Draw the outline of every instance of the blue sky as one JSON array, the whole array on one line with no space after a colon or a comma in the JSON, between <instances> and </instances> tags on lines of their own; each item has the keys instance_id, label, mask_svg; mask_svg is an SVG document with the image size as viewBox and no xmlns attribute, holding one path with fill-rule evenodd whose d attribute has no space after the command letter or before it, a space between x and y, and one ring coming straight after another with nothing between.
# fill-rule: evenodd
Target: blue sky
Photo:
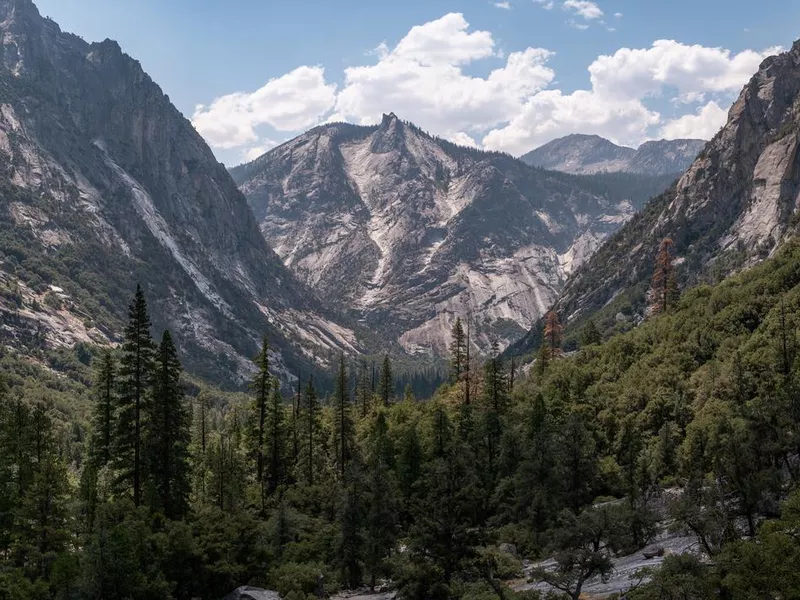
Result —
<instances>
[{"instance_id":1,"label":"blue sky","mask_svg":"<svg viewBox=\"0 0 800 600\"><path fill-rule=\"evenodd\" d=\"M763 56L778 45L787 48L800 33L800 3L792 0L770 0L758 3L735 0L673 0L666 2L635 0L491 0L382 2L377 0L312 1L232 0L227 3L205 0L38 0L39 11L90 42L112 37L149 72L185 115L192 119L226 165L241 162L315 124L333 119L368 123L391 110L433 132L461 142L521 153L562 134L577 132L598 133L630 146L655 137L711 136L724 120L724 112ZM654 47L656 40L675 41Z\"/></svg>"}]
</instances>

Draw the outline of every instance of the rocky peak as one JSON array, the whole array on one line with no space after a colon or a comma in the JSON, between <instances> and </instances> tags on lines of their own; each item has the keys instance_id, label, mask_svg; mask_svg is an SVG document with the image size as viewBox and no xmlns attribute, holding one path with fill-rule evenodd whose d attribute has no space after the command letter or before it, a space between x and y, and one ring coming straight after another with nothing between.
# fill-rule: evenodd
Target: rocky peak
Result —
<instances>
[{"instance_id":1,"label":"rocky peak","mask_svg":"<svg viewBox=\"0 0 800 600\"><path fill-rule=\"evenodd\" d=\"M34 17L38 19L40 15L37 8L31 0L0 0L0 24L6 24L12 20L19 21L27 17L28 18Z\"/></svg>"},{"instance_id":2,"label":"rocky peak","mask_svg":"<svg viewBox=\"0 0 800 600\"><path fill-rule=\"evenodd\" d=\"M406 129L403 123L393 112L387 115L383 115L382 121L380 126L373 136L371 147L372 152L379 154L383 154L402 149L405 143L405 137Z\"/></svg>"},{"instance_id":3,"label":"rocky peak","mask_svg":"<svg viewBox=\"0 0 800 600\"><path fill-rule=\"evenodd\" d=\"M444 352L455 316L472 310L476 320L476 344L487 350L493 338L503 345L519 334L553 302L567 272L582 262L605 236L632 215L632 204L601 198L567 175L540 172L509 156L460 147L435 138L390 113L375 127L334 124L318 127L274 149L252 163L233 170L233 174L249 201L267 240L296 275L327 298L356 315L389 342L396 341L409 352Z\"/></svg>"}]
</instances>

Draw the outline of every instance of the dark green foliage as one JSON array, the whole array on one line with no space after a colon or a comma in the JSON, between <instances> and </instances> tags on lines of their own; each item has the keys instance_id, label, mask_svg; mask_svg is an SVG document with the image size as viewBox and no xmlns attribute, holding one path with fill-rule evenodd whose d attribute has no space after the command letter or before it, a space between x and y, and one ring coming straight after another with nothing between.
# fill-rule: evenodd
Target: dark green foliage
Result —
<instances>
[{"instance_id":1,"label":"dark green foliage","mask_svg":"<svg viewBox=\"0 0 800 600\"><path fill-rule=\"evenodd\" d=\"M99 358L95 373L93 423L93 433L91 443L91 456L97 469L110 464L111 460L115 430L115 412L117 404L116 395L117 391L116 372L116 363L112 351L106 351Z\"/></svg>"},{"instance_id":2,"label":"dark green foliage","mask_svg":"<svg viewBox=\"0 0 800 600\"><path fill-rule=\"evenodd\" d=\"M266 463L267 445L267 417L270 395L271 377L269 371L269 349L267 337L263 341L261 350L255 361L257 372L252 382L253 404L249 417L249 431L248 441L250 449L251 459L254 464L255 478L260 488L260 505L263 511L266 507L267 485Z\"/></svg>"},{"instance_id":3,"label":"dark green foliage","mask_svg":"<svg viewBox=\"0 0 800 600\"><path fill-rule=\"evenodd\" d=\"M189 447L191 438L189 413L180 379L182 370L175 347L169 332L165 331L160 345L156 353L153 394L149 407L147 439L148 443L149 473L155 493L155 506L171 519L179 519L185 516L189 508L190 480Z\"/></svg>"},{"instance_id":4,"label":"dark green foliage","mask_svg":"<svg viewBox=\"0 0 800 600\"><path fill-rule=\"evenodd\" d=\"M129 493L135 505L140 506L142 499L146 464L143 447L147 426L146 418L151 396L154 359L154 345L150 331L151 324L143 291L138 285L136 294L129 309L129 321L124 333L125 337L119 364L119 392L117 396L117 431L114 439L113 462L117 475L116 485L119 491Z\"/></svg>"},{"instance_id":5,"label":"dark green foliage","mask_svg":"<svg viewBox=\"0 0 800 600\"><path fill-rule=\"evenodd\" d=\"M262 485L253 451L261 413L251 396L220 393L185 379L169 333L151 355L143 398L143 500L137 508L128 487L116 487L120 426L109 430L108 398L115 400L112 421L130 414L134 338L148 339L137 326L118 356L118 384L112 386L115 356L98 354L93 395L88 394L90 352L53 353L46 364L61 365L70 377L47 379L45 370L3 357L0 364L10 384L0 386L0 545L0 598L220 598L242 584L271 588L292 599L392 581L404 598L516 598L502 579L519 576L519 561L497 547L512 542L526 559L555 558L555 569L533 573L575 599L590 577L604 577L612 557L637 552L654 537L666 510L675 527L693 534L709 560L670 556L630 598L793 598L799 585L793 565L800 559L798 498L800 426L796 324L800 322L800 245L791 243L772 260L718 286L689 290L669 311L603 343L585 343L577 352L548 362L508 390L499 356L484 361L482 378L474 377L472 402L465 404L463 385L444 385L432 399L372 404L355 407L343 357L339 360L338 389L322 403L311 379L290 414L274 379L265 384ZM103 464L103 442L111 438L111 462ZM189 438L189 401L194 406L193 437ZM681 486L682 494L663 493L664 486Z\"/></svg>"},{"instance_id":6,"label":"dark green foliage","mask_svg":"<svg viewBox=\"0 0 800 600\"><path fill-rule=\"evenodd\" d=\"M389 406L394 393L394 384L391 361L388 355L385 355L381 366L379 390L379 396L384 406Z\"/></svg>"}]
</instances>

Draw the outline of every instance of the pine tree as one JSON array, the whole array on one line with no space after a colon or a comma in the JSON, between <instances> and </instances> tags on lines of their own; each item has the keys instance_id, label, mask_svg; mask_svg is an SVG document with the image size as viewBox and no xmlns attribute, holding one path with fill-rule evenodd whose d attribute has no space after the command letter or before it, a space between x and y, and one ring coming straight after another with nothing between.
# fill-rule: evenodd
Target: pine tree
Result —
<instances>
[{"instance_id":1,"label":"pine tree","mask_svg":"<svg viewBox=\"0 0 800 600\"><path fill-rule=\"evenodd\" d=\"M336 461L340 477L344 479L347 467L355 446L354 426L350 414L350 400L348 392L348 378L344 360L344 355L340 354L335 390L334 423L334 433L336 453Z\"/></svg>"},{"instance_id":2,"label":"pine tree","mask_svg":"<svg viewBox=\"0 0 800 600\"><path fill-rule=\"evenodd\" d=\"M362 485L360 467L355 461L348 467L346 476L342 482L338 510L339 533L337 541L337 550L339 567L342 581L348 588L354 589L362 585L363 573L362 567L363 551L363 532L362 528L363 512Z\"/></svg>"},{"instance_id":3,"label":"pine tree","mask_svg":"<svg viewBox=\"0 0 800 600\"><path fill-rule=\"evenodd\" d=\"M660 244L655 263L655 267L648 296L650 312L654 315L666 312L677 299L677 286L673 261L674 242L669 238L664 238Z\"/></svg>"},{"instance_id":4,"label":"pine tree","mask_svg":"<svg viewBox=\"0 0 800 600\"><path fill-rule=\"evenodd\" d=\"M169 519L182 519L187 512L190 487L189 445L191 440L190 418L180 380L182 369L177 352L169 331L165 331L157 353L153 395L148 418L150 425L148 439L149 443L150 471L157 498L158 505Z\"/></svg>"},{"instance_id":5,"label":"pine tree","mask_svg":"<svg viewBox=\"0 0 800 600\"><path fill-rule=\"evenodd\" d=\"M15 530L11 552L17 565L25 568L32 578L47 578L58 553L65 551L69 536L67 525L69 490L66 466L63 462L54 436L52 423L43 405L38 404L30 415L30 447L32 451L32 479L19 499L15 512Z\"/></svg>"},{"instance_id":6,"label":"pine tree","mask_svg":"<svg viewBox=\"0 0 800 600\"><path fill-rule=\"evenodd\" d=\"M319 417L319 403L317 393L313 381L313 377L310 377L305 392L305 407L302 415L303 441L298 466L301 470L307 485L314 485L318 462L317 447L321 441L321 435Z\"/></svg>"},{"instance_id":7,"label":"pine tree","mask_svg":"<svg viewBox=\"0 0 800 600\"><path fill-rule=\"evenodd\" d=\"M484 379L484 401L489 406L499 415L504 411L508 396L508 385L506 373L499 355L499 348L498 344L495 340L492 344L490 357L485 366Z\"/></svg>"},{"instance_id":8,"label":"pine tree","mask_svg":"<svg viewBox=\"0 0 800 600\"><path fill-rule=\"evenodd\" d=\"M471 402L472 380L472 370L470 350L471 350L471 319L468 317L467 324L466 345L465 354L464 377L465 382L463 403L465 406L469 406Z\"/></svg>"},{"instance_id":9,"label":"pine tree","mask_svg":"<svg viewBox=\"0 0 800 600\"><path fill-rule=\"evenodd\" d=\"M546 316L546 320L544 334L545 343L549 354L549 358L555 358L560 356L563 332L563 328L556 312L551 310Z\"/></svg>"},{"instance_id":10,"label":"pine tree","mask_svg":"<svg viewBox=\"0 0 800 600\"><path fill-rule=\"evenodd\" d=\"M145 477L145 466L143 458L143 444L147 427L146 413L151 394L153 374L154 345L150 332L151 325L143 292L138 285L135 297L129 309L129 322L125 330L119 367L118 419L112 461L117 473L117 486L119 490L130 493L135 505L139 506L142 501L142 494Z\"/></svg>"},{"instance_id":11,"label":"pine tree","mask_svg":"<svg viewBox=\"0 0 800 600\"><path fill-rule=\"evenodd\" d=\"M210 401L208 393L204 390L199 393L196 400L194 413L194 429L191 453L193 476L192 490L194 502L204 505L208 500L208 489L207 484L209 473L209 451L211 434L210 409Z\"/></svg>"},{"instance_id":12,"label":"pine tree","mask_svg":"<svg viewBox=\"0 0 800 600\"><path fill-rule=\"evenodd\" d=\"M268 409L266 423L266 430L268 434L267 467L268 493L273 494L284 480L285 476L285 450L286 446L285 433L285 415L283 401L278 380L273 377L272 386L272 392Z\"/></svg>"},{"instance_id":13,"label":"pine tree","mask_svg":"<svg viewBox=\"0 0 800 600\"><path fill-rule=\"evenodd\" d=\"M388 355L385 355L382 364L379 391L379 395L384 406L389 406L391 402L394 387L391 361Z\"/></svg>"},{"instance_id":14,"label":"pine tree","mask_svg":"<svg viewBox=\"0 0 800 600\"><path fill-rule=\"evenodd\" d=\"M381 412L377 416L370 437L370 448L367 469L367 490L365 528L365 556L366 568L370 583L370 589L374 591L378 576L386 573L386 560L390 555L396 541L398 523L397 518L396 486L391 469L394 453L389 437L385 415Z\"/></svg>"},{"instance_id":15,"label":"pine tree","mask_svg":"<svg viewBox=\"0 0 800 600\"><path fill-rule=\"evenodd\" d=\"M111 351L107 350L101 356L95 369L94 388L93 428L91 445L92 449L92 459L96 468L101 468L109 464L111 460L115 427L115 414L117 385L116 378L116 365Z\"/></svg>"},{"instance_id":16,"label":"pine tree","mask_svg":"<svg viewBox=\"0 0 800 600\"><path fill-rule=\"evenodd\" d=\"M373 394L371 389L369 367L366 360L362 360L360 364L356 387L356 402L360 408L360 413L362 418L366 417L370 410L373 399Z\"/></svg>"},{"instance_id":17,"label":"pine tree","mask_svg":"<svg viewBox=\"0 0 800 600\"><path fill-rule=\"evenodd\" d=\"M594 320L590 319L584 327L581 333L581 338L580 342L582 347L598 344L602 342L602 335L595 325Z\"/></svg>"},{"instance_id":18,"label":"pine tree","mask_svg":"<svg viewBox=\"0 0 800 600\"><path fill-rule=\"evenodd\" d=\"M261 350L255 361L257 372L252 383L252 387L254 395L253 404L251 409L249 433L248 439L251 457L255 465L256 482L258 486L261 509L263 512L266 507L267 484L265 472L265 459L267 442L266 437L266 423L270 391L271 378L269 373L268 340L264 337Z\"/></svg>"},{"instance_id":19,"label":"pine tree","mask_svg":"<svg viewBox=\"0 0 800 600\"><path fill-rule=\"evenodd\" d=\"M452 330L452 339L450 347L450 379L451 383L456 383L461 380L466 368L467 356L467 350L465 332L460 318L458 316Z\"/></svg>"}]
</instances>

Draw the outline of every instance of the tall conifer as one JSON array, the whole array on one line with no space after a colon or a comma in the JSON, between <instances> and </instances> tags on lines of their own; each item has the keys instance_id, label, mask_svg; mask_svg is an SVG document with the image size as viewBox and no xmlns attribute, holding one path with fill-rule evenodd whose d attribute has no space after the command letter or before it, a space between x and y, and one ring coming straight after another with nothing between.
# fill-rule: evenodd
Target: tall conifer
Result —
<instances>
[{"instance_id":1,"label":"tall conifer","mask_svg":"<svg viewBox=\"0 0 800 600\"><path fill-rule=\"evenodd\" d=\"M136 507L141 504L145 473L145 466L143 458L143 444L146 428L146 413L151 394L153 373L154 345L150 332L151 324L143 291L138 285L135 296L129 308L129 322L125 329L119 368L118 419L112 460L117 473L117 485L119 490L130 493Z\"/></svg>"},{"instance_id":2,"label":"tall conifer","mask_svg":"<svg viewBox=\"0 0 800 600\"><path fill-rule=\"evenodd\" d=\"M177 352L169 331L165 331L157 352L153 397L149 419L150 424L149 435L150 470L159 505L167 517L174 519L182 518L187 513L190 488L189 444L191 439L189 410L185 403L184 393L180 381L182 369Z\"/></svg>"}]
</instances>

